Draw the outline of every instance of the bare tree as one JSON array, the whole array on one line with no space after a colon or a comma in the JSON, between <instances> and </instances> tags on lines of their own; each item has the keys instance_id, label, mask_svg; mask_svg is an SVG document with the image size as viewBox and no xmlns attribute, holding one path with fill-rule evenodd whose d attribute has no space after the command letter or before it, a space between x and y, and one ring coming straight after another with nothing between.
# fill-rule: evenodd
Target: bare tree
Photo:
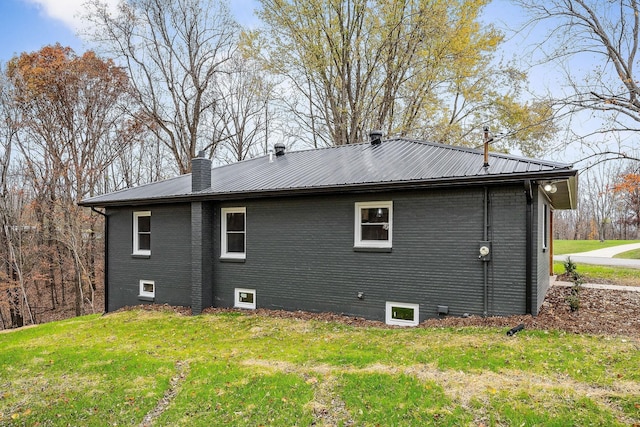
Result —
<instances>
[{"instance_id":1,"label":"bare tree","mask_svg":"<svg viewBox=\"0 0 640 427\"><path fill-rule=\"evenodd\" d=\"M25 319L34 324L34 320L26 289L21 248L21 236L24 229L18 219L20 208L20 204L16 197L18 193L10 183L10 169L12 165L12 152L18 132L18 115L13 106L13 94L10 82L6 77L3 65L0 69L0 246L0 322L3 328L23 326ZM5 322L4 313L5 309L9 311L9 319Z\"/></svg>"},{"instance_id":2,"label":"bare tree","mask_svg":"<svg viewBox=\"0 0 640 427\"><path fill-rule=\"evenodd\" d=\"M491 61L503 36L491 26L480 25L479 16L486 1L461 0L444 2L423 0L406 0L390 2L385 0L260 0L262 7L259 13L267 29L260 48L265 60L273 71L287 79L291 113L306 139L314 146L347 144L362 141L369 130L379 129L388 135L411 135L454 144L473 144L468 135L481 129L487 115L502 123L504 117L510 117L513 133L503 140L528 152L536 152L555 130L549 123L551 110L541 105L520 105L518 98L518 84L524 80L524 74L515 72L509 67L498 67Z\"/></svg>"},{"instance_id":3,"label":"bare tree","mask_svg":"<svg viewBox=\"0 0 640 427\"><path fill-rule=\"evenodd\" d=\"M629 146L623 143L612 149L598 144L592 157L597 161L604 159L631 159L640 162L640 155L637 151L636 134L640 128L640 82L635 68L638 64L638 52L640 29L640 6L636 0L549 0L545 1L529 0L513 0L530 14L528 25L547 24L548 31L544 41L539 47L545 51L544 60L560 65L564 71L568 92L554 101L556 106L568 117L584 111L600 116L601 126L576 136L584 143L591 136L600 135L600 142L603 135L617 134L618 140L625 140L619 134L628 134ZM589 62L588 72L578 65L584 60Z\"/></svg>"},{"instance_id":4,"label":"bare tree","mask_svg":"<svg viewBox=\"0 0 640 427\"><path fill-rule=\"evenodd\" d=\"M601 167L590 170L586 173L590 176L580 176L589 182L589 185L583 186L582 197L582 205L589 213L588 218L594 229L597 230L597 239L603 241L614 236L607 236L606 232L611 229L611 225L615 220L614 216L616 212L616 196L613 190L613 185L619 172L617 165L613 163L600 165Z\"/></svg>"},{"instance_id":5,"label":"bare tree","mask_svg":"<svg viewBox=\"0 0 640 427\"><path fill-rule=\"evenodd\" d=\"M190 172L191 160L196 154L197 149L213 152L223 137L215 125L216 114L222 96L217 87L218 75L223 72L223 66L237 48L238 26L232 18L225 4L218 0L132 0L120 3L118 15L111 15L102 0L92 0L87 3L87 20L92 24L93 32L87 36L97 43L102 51L120 61L129 74L137 100L144 110L149 128L155 135L171 152L175 162L174 167L178 173Z\"/></svg>"},{"instance_id":6,"label":"bare tree","mask_svg":"<svg viewBox=\"0 0 640 427\"><path fill-rule=\"evenodd\" d=\"M86 300L85 295L92 295L96 288L95 259L98 258L92 234L86 235L86 229L96 230L96 215L89 215L76 205L83 198L95 193L95 189L101 181L101 175L122 148L135 139L135 127L131 130L131 121L125 113L129 108L127 75L110 60L103 60L90 51L78 57L73 50L59 45L43 47L39 52L24 53L8 62L7 73L12 88L11 107L17 114L17 129L15 141L20 156L23 188L33 198L24 206L29 206L29 218L34 218L37 240L30 248L23 248L23 254L40 250L42 262L32 279L36 294L41 295L39 281L34 278L48 275L48 281L53 288L57 284L64 304L66 299L65 284L73 284L75 315L83 314L86 301L93 309L93 300ZM21 229L21 224L15 218L28 216L24 209L15 217L12 226ZM58 302L52 288L52 310Z\"/></svg>"},{"instance_id":7,"label":"bare tree","mask_svg":"<svg viewBox=\"0 0 640 427\"><path fill-rule=\"evenodd\" d=\"M273 100L275 84L267 73L258 62L244 55L238 53L226 64L229 71L218 80L220 89L227 95L220 100L219 125L227 138L220 151L221 160L228 162L239 161L261 154L265 154L268 150L268 127L270 120L273 121L274 111L268 107Z\"/></svg>"}]
</instances>

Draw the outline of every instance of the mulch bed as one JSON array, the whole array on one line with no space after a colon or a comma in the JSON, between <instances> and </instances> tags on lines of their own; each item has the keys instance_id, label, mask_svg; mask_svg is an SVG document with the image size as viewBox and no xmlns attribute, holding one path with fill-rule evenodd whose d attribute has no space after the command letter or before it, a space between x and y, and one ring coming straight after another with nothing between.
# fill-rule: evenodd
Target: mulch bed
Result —
<instances>
[{"instance_id":1,"label":"mulch bed","mask_svg":"<svg viewBox=\"0 0 640 427\"><path fill-rule=\"evenodd\" d=\"M471 316L466 318L458 317L450 317L426 320L418 327L435 328L477 326L504 327L505 331L522 323L526 329L549 330L560 330L577 334L582 333L626 336L640 338L640 292L594 289L584 288L579 292L580 303L578 311L571 311L567 300L572 288L555 286L549 290L538 316L525 315L496 317ZM202 313L209 314L232 312L240 312L249 315L343 323L355 326L371 326L389 328L399 328L376 321L333 313L313 313L309 312L259 309L251 311L225 308L207 308ZM191 315L191 308L170 306L166 305L144 305L124 308L120 310L137 309L163 311L169 310L182 315Z\"/></svg>"}]
</instances>

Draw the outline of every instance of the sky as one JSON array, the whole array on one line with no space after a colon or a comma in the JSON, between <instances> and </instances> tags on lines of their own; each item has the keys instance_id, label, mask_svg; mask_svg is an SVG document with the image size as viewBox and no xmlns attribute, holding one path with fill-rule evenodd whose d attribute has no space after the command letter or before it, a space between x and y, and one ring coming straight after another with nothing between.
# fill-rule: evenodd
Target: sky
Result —
<instances>
[{"instance_id":1,"label":"sky","mask_svg":"<svg viewBox=\"0 0 640 427\"><path fill-rule=\"evenodd\" d=\"M76 34L82 28L79 16L82 11L82 4L87 0L0 0L0 63L5 63L13 57L23 52L34 52L47 45L58 43L72 48L80 54L89 48ZM490 22L502 29L516 28L525 19L520 12L506 0L494 0L484 10L483 21ZM254 13L258 0L228 0L231 11L240 24L250 27L256 27L259 21ZM517 57L524 59L523 46L530 44L536 35L527 33L512 34L504 45L506 58ZM534 90L542 92L552 88L557 84L549 70L530 69L530 83ZM557 153L549 160L572 162L572 154ZM102 0L108 2L114 8L118 0Z\"/></svg>"},{"instance_id":2,"label":"sky","mask_svg":"<svg viewBox=\"0 0 640 427\"><path fill-rule=\"evenodd\" d=\"M82 6L87 0L0 0L0 62L5 63L15 56L23 52L34 52L47 45L59 43L64 46L71 46L77 53L81 53L88 48L76 34L81 28L81 21L79 17L82 12ZM256 0L229 0L232 13L241 24L254 27L257 23L257 18L252 14L256 4ZM118 0L104 0L114 8Z\"/></svg>"},{"instance_id":3,"label":"sky","mask_svg":"<svg viewBox=\"0 0 640 427\"><path fill-rule=\"evenodd\" d=\"M0 0L0 62L5 63L17 54L36 51L45 45L59 43L81 51L83 44L75 35L71 10L76 9L83 0L50 0L41 4L30 0Z\"/></svg>"}]
</instances>

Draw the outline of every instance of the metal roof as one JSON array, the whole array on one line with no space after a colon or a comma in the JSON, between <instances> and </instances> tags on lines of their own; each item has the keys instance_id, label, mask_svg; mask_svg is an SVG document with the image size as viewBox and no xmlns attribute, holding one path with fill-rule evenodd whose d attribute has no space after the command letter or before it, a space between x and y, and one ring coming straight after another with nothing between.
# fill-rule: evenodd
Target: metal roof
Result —
<instances>
[{"instance_id":1,"label":"metal roof","mask_svg":"<svg viewBox=\"0 0 640 427\"><path fill-rule=\"evenodd\" d=\"M166 201L176 199L219 199L307 193L367 190L372 191L393 188L408 188L490 182L502 182L523 179L575 179L576 172L570 165L489 152L489 166L485 169L482 150L472 149L395 137L376 145L364 143L309 150L288 152L281 156L264 156L219 167L212 168L212 184L210 188L196 193L191 193L191 174L82 200L81 205L92 206L119 205Z\"/></svg>"}]
</instances>

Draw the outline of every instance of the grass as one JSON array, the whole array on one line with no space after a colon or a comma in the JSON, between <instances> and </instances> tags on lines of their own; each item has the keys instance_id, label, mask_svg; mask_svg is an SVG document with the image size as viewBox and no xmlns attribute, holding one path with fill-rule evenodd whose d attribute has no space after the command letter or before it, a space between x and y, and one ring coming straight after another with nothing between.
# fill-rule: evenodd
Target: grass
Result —
<instances>
[{"instance_id":1,"label":"grass","mask_svg":"<svg viewBox=\"0 0 640 427\"><path fill-rule=\"evenodd\" d=\"M595 283L605 283L616 284L626 286L640 286L640 275L637 269L587 264L582 264L578 263L578 270L586 282ZM558 255L583 252L610 247L633 243L640 243L640 240L613 240L602 242L598 240L554 240L554 254ZM635 251L631 251L620 254L615 257L631 259L640 259L640 250ZM554 274L559 275L564 273L563 262L554 262Z\"/></svg>"},{"instance_id":2,"label":"grass","mask_svg":"<svg viewBox=\"0 0 640 427\"><path fill-rule=\"evenodd\" d=\"M584 252L611 247L627 244L636 243L640 243L640 240L609 240L602 242L598 240L554 240L553 245L553 250L555 255L560 255Z\"/></svg>"},{"instance_id":3,"label":"grass","mask_svg":"<svg viewBox=\"0 0 640 427\"><path fill-rule=\"evenodd\" d=\"M625 286L640 286L640 273L638 269L620 267L604 266L588 264L582 264L578 263L578 271L583 277L585 282L590 283L598 283L615 284ZM559 275L564 274L564 268L563 263L559 261L554 261L554 274Z\"/></svg>"},{"instance_id":4,"label":"grass","mask_svg":"<svg viewBox=\"0 0 640 427\"><path fill-rule=\"evenodd\" d=\"M640 249L636 249L638 250L633 250L621 253L614 255L614 258L633 259L640 259Z\"/></svg>"},{"instance_id":5,"label":"grass","mask_svg":"<svg viewBox=\"0 0 640 427\"><path fill-rule=\"evenodd\" d=\"M628 425L640 422L640 344L633 338L577 335L553 331L523 331L509 338L504 330L491 328L409 329L358 328L336 323L283 319L233 313L185 317L169 312L130 311L103 316L88 316L0 334L0 425L98 425L154 425L259 426L356 425L360 426L465 425Z\"/></svg>"}]
</instances>

